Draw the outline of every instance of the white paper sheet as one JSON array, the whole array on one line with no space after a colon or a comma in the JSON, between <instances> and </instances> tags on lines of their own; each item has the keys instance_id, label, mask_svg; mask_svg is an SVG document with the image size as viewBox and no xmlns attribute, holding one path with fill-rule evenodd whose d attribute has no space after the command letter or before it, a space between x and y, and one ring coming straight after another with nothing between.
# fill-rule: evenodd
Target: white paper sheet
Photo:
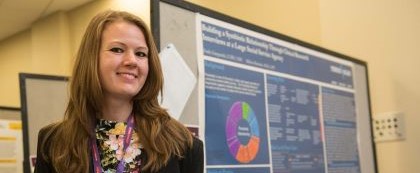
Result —
<instances>
[{"instance_id":1,"label":"white paper sheet","mask_svg":"<svg viewBox=\"0 0 420 173\"><path fill-rule=\"evenodd\" d=\"M164 80L163 93L163 100L161 104L162 107L166 108L172 117L178 120L180 117L187 101L192 92L197 81L196 77L185 62L181 55L178 52L173 44L168 44L160 53L160 58L163 71Z\"/></svg>"}]
</instances>

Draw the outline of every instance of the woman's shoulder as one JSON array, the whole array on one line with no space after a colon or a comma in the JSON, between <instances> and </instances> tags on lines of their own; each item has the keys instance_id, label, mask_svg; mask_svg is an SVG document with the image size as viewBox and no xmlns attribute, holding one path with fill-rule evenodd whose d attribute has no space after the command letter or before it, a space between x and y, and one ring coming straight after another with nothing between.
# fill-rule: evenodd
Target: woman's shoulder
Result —
<instances>
[{"instance_id":1,"label":"woman's shoulder","mask_svg":"<svg viewBox=\"0 0 420 173\"><path fill-rule=\"evenodd\" d=\"M42 172L53 172L54 169L52 165L48 156L49 154L49 150L51 143L51 136L53 136L59 126L59 123L55 123L45 126L39 130L38 134L37 153L37 159L35 169L35 173Z\"/></svg>"},{"instance_id":2,"label":"woman's shoulder","mask_svg":"<svg viewBox=\"0 0 420 173\"><path fill-rule=\"evenodd\" d=\"M61 122L56 122L58 123L52 123L41 128L38 133L38 150L43 151L45 151L45 149L49 148L52 138L53 138L60 127Z\"/></svg>"},{"instance_id":3,"label":"woman's shoulder","mask_svg":"<svg viewBox=\"0 0 420 173\"><path fill-rule=\"evenodd\" d=\"M203 148L203 143L199 138L195 137L193 137L193 142L192 149L190 149L194 152L200 152L200 149L202 152Z\"/></svg>"},{"instance_id":4,"label":"woman's shoulder","mask_svg":"<svg viewBox=\"0 0 420 173\"><path fill-rule=\"evenodd\" d=\"M58 127L60 127L61 122L56 122L58 123L52 123L45 126L40 129L38 133L38 138L42 139L42 138L50 136L56 132Z\"/></svg>"},{"instance_id":5,"label":"woman's shoulder","mask_svg":"<svg viewBox=\"0 0 420 173\"><path fill-rule=\"evenodd\" d=\"M203 143L199 138L193 137L193 141L192 144L184 153L183 157L180 158L176 156L171 157L171 158L168 162L159 172L160 173L203 173L204 165Z\"/></svg>"},{"instance_id":6,"label":"woman's shoulder","mask_svg":"<svg viewBox=\"0 0 420 173\"><path fill-rule=\"evenodd\" d=\"M199 138L195 137L193 137L193 141L192 145L189 150L188 149L184 156L184 157L180 163L181 170L185 170L181 172L196 173L201 173L203 172L204 164L204 160L203 143Z\"/></svg>"}]
</instances>

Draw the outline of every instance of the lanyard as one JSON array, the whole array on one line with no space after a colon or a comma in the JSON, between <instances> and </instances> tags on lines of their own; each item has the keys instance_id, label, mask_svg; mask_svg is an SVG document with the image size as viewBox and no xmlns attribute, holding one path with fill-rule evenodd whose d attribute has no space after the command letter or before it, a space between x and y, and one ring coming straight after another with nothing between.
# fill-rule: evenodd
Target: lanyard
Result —
<instances>
[{"instance_id":1,"label":"lanyard","mask_svg":"<svg viewBox=\"0 0 420 173\"><path fill-rule=\"evenodd\" d=\"M124 164L125 164L124 160L124 156L127 148L129 146L130 142L133 132L134 122L134 118L133 114L131 114L128 119L127 126L125 130L125 134L123 144L123 156L119 162L117 166L117 173L122 173L124 169ZM100 162L100 156L98 148L96 142L96 137L92 137L91 142L92 147L93 163L94 169L94 173L102 173L103 169Z\"/></svg>"}]
</instances>

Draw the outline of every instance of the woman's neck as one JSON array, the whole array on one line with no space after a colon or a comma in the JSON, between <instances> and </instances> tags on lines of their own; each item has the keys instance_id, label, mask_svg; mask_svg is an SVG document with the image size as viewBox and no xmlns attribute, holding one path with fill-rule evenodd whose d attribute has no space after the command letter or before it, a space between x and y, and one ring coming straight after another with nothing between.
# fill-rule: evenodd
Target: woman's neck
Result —
<instances>
[{"instance_id":1,"label":"woman's neck","mask_svg":"<svg viewBox=\"0 0 420 173\"><path fill-rule=\"evenodd\" d=\"M102 111L100 115L100 118L107 120L115 121L119 122L123 122L127 121L128 118L132 112L133 106L133 105L132 101L125 101L114 99L105 99L104 103L103 104Z\"/></svg>"}]
</instances>

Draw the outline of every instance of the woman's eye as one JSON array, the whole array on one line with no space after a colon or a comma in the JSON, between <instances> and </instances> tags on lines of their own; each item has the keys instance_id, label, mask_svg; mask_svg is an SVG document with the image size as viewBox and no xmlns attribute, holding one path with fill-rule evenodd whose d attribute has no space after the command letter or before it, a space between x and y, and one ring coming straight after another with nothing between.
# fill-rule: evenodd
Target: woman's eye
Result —
<instances>
[{"instance_id":1,"label":"woman's eye","mask_svg":"<svg viewBox=\"0 0 420 173\"><path fill-rule=\"evenodd\" d=\"M136 52L136 54L135 52L136 56L141 57L147 57L147 54L143 52Z\"/></svg>"},{"instance_id":2,"label":"woman's eye","mask_svg":"<svg viewBox=\"0 0 420 173\"><path fill-rule=\"evenodd\" d=\"M123 49L115 47L116 48L111 48L110 51L116 53L123 53Z\"/></svg>"}]
</instances>

